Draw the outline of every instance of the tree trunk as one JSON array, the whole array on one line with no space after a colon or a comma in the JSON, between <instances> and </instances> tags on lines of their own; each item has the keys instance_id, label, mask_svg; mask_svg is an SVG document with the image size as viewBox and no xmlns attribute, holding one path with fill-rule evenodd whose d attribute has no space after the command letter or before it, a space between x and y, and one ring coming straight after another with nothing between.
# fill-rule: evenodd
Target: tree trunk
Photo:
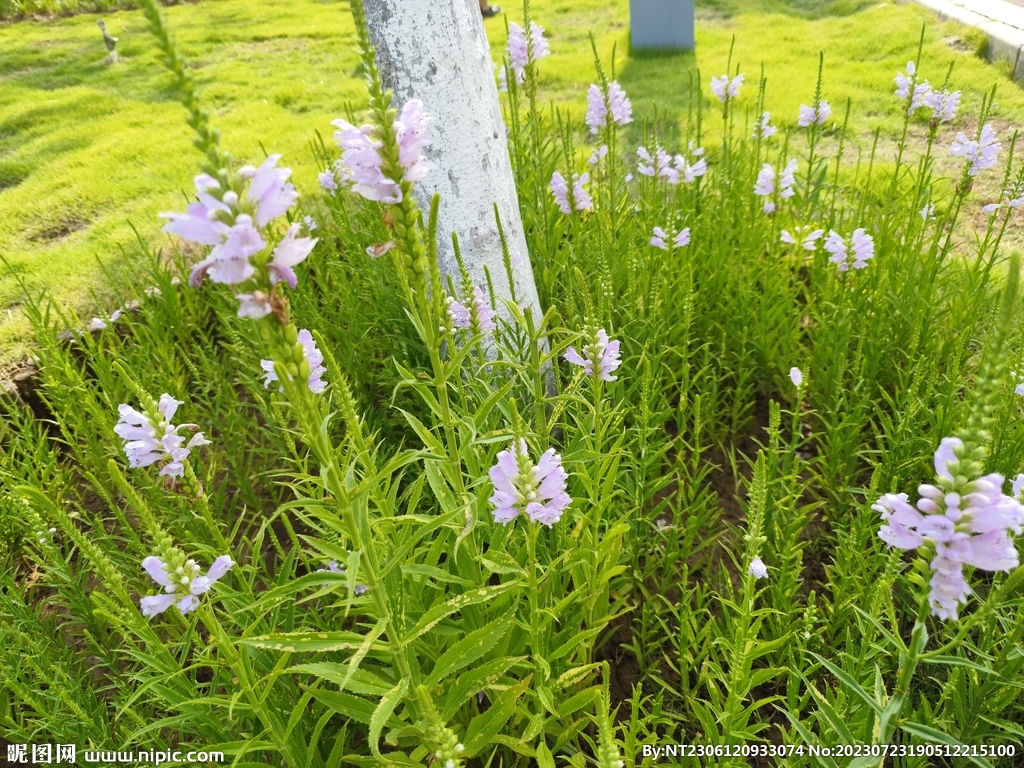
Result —
<instances>
[{"instance_id":1,"label":"tree trunk","mask_svg":"<svg viewBox=\"0 0 1024 768\"><path fill-rule=\"evenodd\" d=\"M463 258L475 283L487 292L484 266L489 271L498 301L497 312L507 320L510 316L500 300L511 297L494 210L495 202L512 258L522 257L512 271L520 307L531 308L536 322L542 315L526 244L492 62L477 0L363 0L371 38L376 50L378 67L385 87L394 91L396 109L411 98L419 98L434 119L428 133L431 144L424 153L437 167L414 188L425 215L435 191L440 193L438 258L442 275L451 275L457 289L460 281L450 234L457 233Z\"/></svg>"}]
</instances>

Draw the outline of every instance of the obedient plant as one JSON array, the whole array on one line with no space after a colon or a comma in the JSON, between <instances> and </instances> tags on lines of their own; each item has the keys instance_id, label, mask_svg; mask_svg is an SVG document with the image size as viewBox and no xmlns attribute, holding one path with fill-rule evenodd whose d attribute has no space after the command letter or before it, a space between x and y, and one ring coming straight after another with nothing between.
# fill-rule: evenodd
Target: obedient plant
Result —
<instances>
[{"instance_id":1,"label":"obedient plant","mask_svg":"<svg viewBox=\"0 0 1024 768\"><path fill-rule=\"evenodd\" d=\"M37 420L0 394L0 718L7 740L49 739L130 749L202 743L240 765L625 768L665 742L704 745L702 764L746 765L756 749L787 746L786 765L817 764L797 748L861 744L860 766L881 764L883 748L954 749L987 744L1012 762L1022 714L1024 615L1020 606L1024 389L1005 369L1022 358L1013 264L1003 257L1024 184L1013 135L993 136L992 97L957 91L952 73L933 88L912 65L898 77L890 111L904 122L894 161L878 145L850 160L851 104L828 115L823 68L806 112L773 127L768 74L748 93L732 59L709 93L693 91L677 136L632 111L615 64L595 54L595 84L566 111L542 114L537 74L549 42L527 3L509 35L505 113L529 253L503 252L510 273L529 258L546 312L527 311L467 267L473 235L442 232L439 202L415 199L414 184L432 174L430 136L446 119L415 99L396 105L381 84L361 2L351 4L370 108L334 123L335 142L315 149L320 191L301 195L279 156L237 163L223 149L153 1L143 2L202 152L192 204L163 223L190 246L132 288L143 300L60 341L56 330L85 325L58 307L25 300L39 330ZM961 129L959 179L940 180L932 149L946 147ZM1006 161L997 202L971 190ZM435 246L450 235L458 269L442 275ZM988 211L974 239L963 211ZM948 759L922 751L908 763Z\"/></svg>"}]
</instances>

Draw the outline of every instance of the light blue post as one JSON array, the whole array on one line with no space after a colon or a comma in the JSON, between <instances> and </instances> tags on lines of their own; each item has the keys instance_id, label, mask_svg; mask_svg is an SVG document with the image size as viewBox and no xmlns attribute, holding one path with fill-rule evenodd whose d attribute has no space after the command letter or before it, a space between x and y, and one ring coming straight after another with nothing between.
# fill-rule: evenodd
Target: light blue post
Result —
<instances>
[{"instance_id":1,"label":"light blue post","mask_svg":"<svg viewBox=\"0 0 1024 768\"><path fill-rule=\"evenodd\" d=\"M695 0L630 0L631 32L631 48L636 49L693 50L695 46L694 24Z\"/></svg>"}]
</instances>

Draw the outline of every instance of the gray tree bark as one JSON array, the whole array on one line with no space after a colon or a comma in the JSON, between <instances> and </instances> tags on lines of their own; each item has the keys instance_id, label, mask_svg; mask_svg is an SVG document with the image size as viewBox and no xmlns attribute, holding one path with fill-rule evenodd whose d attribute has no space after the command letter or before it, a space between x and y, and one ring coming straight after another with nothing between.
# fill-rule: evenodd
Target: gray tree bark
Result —
<instances>
[{"instance_id":1,"label":"gray tree bark","mask_svg":"<svg viewBox=\"0 0 1024 768\"><path fill-rule=\"evenodd\" d=\"M376 50L378 67L385 86L394 92L396 109L411 98L419 98L434 121L427 134L431 142L424 154L437 166L414 190L425 210L436 191L440 193L438 258L442 275L450 275L458 288L459 274L450 235L457 233L463 258L475 283L486 292L485 265L490 273L499 305L495 309L506 321L510 317L500 299L511 298L494 211L495 202L511 254L522 259L512 271L520 306L531 309L536 322L542 316L521 218L493 67L477 0L364 0L370 36Z\"/></svg>"}]
</instances>

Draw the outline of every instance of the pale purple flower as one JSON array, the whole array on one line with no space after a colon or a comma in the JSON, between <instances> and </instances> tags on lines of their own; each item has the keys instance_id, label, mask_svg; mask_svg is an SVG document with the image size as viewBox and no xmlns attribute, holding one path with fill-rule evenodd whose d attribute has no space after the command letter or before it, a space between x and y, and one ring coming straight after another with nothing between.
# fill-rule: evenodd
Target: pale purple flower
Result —
<instances>
[{"instance_id":1,"label":"pale purple flower","mask_svg":"<svg viewBox=\"0 0 1024 768\"><path fill-rule=\"evenodd\" d=\"M872 236L868 235L863 228L858 228L853 233L848 244L846 240L832 229L825 241L824 249L831 254L829 261L836 264L841 272L847 271L851 266L856 269L864 269L867 265L867 261L874 257L874 244ZM848 253L852 248L852 254ZM849 262L852 256L852 263Z\"/></svg>"},{"instance_id":2,"label":"pale purple flower","mask_svg":"<svg viewBox=\"0 0 1024 768\"><path fill-rule=\"evenodd\" d=\"M671 237L662 227L654 227L653 231L653 235L649 242L653 246L667 251L671 249L667 241L671 241L672 246L677 248L687 246L690 241L690 230L687 226Z\"/></svg>"},{"instance_id":3,"label":"pale purple flower","mask_svg":"<svg viewBox=\"0 0 1024 768\"><path fill-rule=\"evenodd\" d=\"M303 222L308 232L311 232L318 228L318 223L309 215L305 215L303 221Z\"/></svg>"},{"instance_id":4,"label":"pale purple flower","mask_svg":"<svg viewBox=\"0 0 1024 768\"><path fill-rule=\"evenodd\" d=\"M494 318L495 314L493 310L488 304L482 291L479 286L474 286L473 295L473 305L476 319L481 331L486 332L494 330L495 326Z\"/></svg>"},{"instance_id":5,"label":"pale purple flower","mask_svg":"<svg viewBox=\"0 0 1024 768\"><path fill-rule=\"evenodd\" d=\"M606 95L599 86L592 84L588 90L588 108L585 121L590 128L592 134L596 134L600 128L609 123L619 125L623 125L632 122L632 109L631 104L624 91L616 81L611 81L607 87Z\"/></svg>"},{"instance_id":6,"label":"pale purple flower","mask_svg":"<svg viewBox=\"0 0 1024 768\"><path fill-rule=\"evenodd\" d=\"M311 393L320 394L326 389L327 383L321 379L327 368L323 365L324 356L317 347L314 338L308 330L303 329L298 332L297 339L303 350L304 358L310 369L307 384ZM280 380L275 367L275 363L271 360L261 360L261 366L264 372L264 387L267 388L273 382ZM279 391L284 391L282 386Z\"/></svg>"},{"instance_id":7,"label":"pale purple flower","mask_svg":"<svg viewBox=\"0 0 1024 768\"><path fill-rule=\"evenodd\" d=\"M673 166L673 158L664 150L660 146L656 148L656 158L657 176L660 178L666 178L669 183L676 186L680 180L679 170Z\"/></svg>"},{"instance_id":8,"label":"pale purple flower","mask_svg":"<svg viewBox=\"0 0 1024 768\"><path fill-rule=\"evenodd\" d=\"M624 91L616 81L613 81L608 84L608 110L611 116L612 122L617 125L624 125L632 122L632 106Z\"/></svg>"},{"instance_id":9,"label":"pale purple flower","mask_svg":"<svg viewBox=\"0 0 1024 768\"><path fill-rule=\"evenodd\" d=\"M569 198L568 182L560 173L554 172L551 181L551 189L560 210L566 215L570 215L573 211ZM589 182L589 174L585 173L574 178L572 196L576 212L592 209L592 200L584 185Z\"/></svg>"},{"instance_id":10,"label":"pale purple flower","mask_svg":"<svg viewBox=\"0 0 1024 768\"><path fill-rule=\"evenodd\" d=\"M960 102L961 92L957 91L952 92L944 91L929 90L927 94L923 97L922 105L931 108L934 112L934 118L942 122L949 122L954 119Z\"/></svg>"},{"instance_id":11,"label":"pale purple flower","mask_svg":"<svg viewBox=\"0 0 1024 768\"><path fill-rule=\"evenodd\" d=\"M269 296L262 291L257 290L252 293L243 293L235 294L240 303L237 312L237 317L258 320L272 313L273 308L269 300Z\"/></svg>"},{"instance_id":12,"label":"pale purple flower","mask_svg":"<svg viewBox=\"0 0 1024 768\"><path fill-rule=\"evenodd\" d=\"M851 242L853 254L853 262L851 266L855 269L864 269L867 265L867 261L874 257L874 244L873 237L867 234L863 228L858 228L852 233Z\"/></svg>"},{"instance_id":13,"label":"pale purple flower","mask_svg":"<svg viewBox=\"0 0 1024 768\"><path fill-rule=\"evenodd\" d=\"M826 100L821 100L816 108L815 106L800 105L799 112L798 127L808 127L814 124L823 125L832 113L832 109Z\"/></svg>"},{"instance_id":14,"label":"pale purple flower","mask_svg":"<svg viewBox=\"0 0 1024 768\"><path fill-rule=\"evenodd\" d=\"M606 125L608 110L604 95L599 87L595 84L591 84L588 89L587 97L588 101L588 107L585 119L586 124L589 126L592 134L597 134L600 128Z\"/></svg>"},{"instance_id":15,"label":"pale purple flower","mask_svg":"<svg viewBox=\"0 0 1024 768\"><path fill-rule=\"evenodd\" d=\"M924 206L919 213L922 219L922 220L926 221L930 218L934 218L935 205L929 203Z\"/></svg>"},{"instance_id":16,"label":"pale purple flower","mask_svg":"<svg viewBox=\"0 0 1024 768\"><path fill-rule=\"evenodd\" d=\"M730 80L728 73L711 79L711 90L718 100L724 103L727 99L737 97L745 78L745 74L740 74Z\"/></svg>"},{"instance_id":17,"label":"pale purple flower","mask_svg":"<svg viewBox=\"0 0 1024 768\"><path fill-rule=\"evenodd\" d=\"M159 214L161 218L170 219L169 223L163 227L162 231L176 235L187 241L202 245L214 246L222 243L229 232L230 226L225 220L230 221L232 210L226 205L209 193L211 189L220 192L219 181L206 174L200 174L193 179L199 201L188 205L185 213L166 212Z\"/></svg>"},{"instance_id":18,"label":"pale purple flower","mask_svg":"<svg viewBox=\"0 0 1024 768\"><path fill-rule=\"evenodd\" d=\"M757 579L768 578L768 573L767 568L760 557L755 557L751 562L748 568L748 574Z\"/></svg>"},{"instance_id":19,"label":"pale purple flower","mask_svg":"<svg viewBox=\"0 0 1024 768\"><path fill-rule=\"evenodd\" d=\"M665 250L669 250L668 246L665 242L665 240L668 236L662 227L653 227L653 235L649 242L653 246Z\"/></svg>"},{"instance_id":20,"label":"pale purple flower","mask_svg":"<svg viewBox=\"0 0 1024 768\"><path fill-rule=\"evenodd\" d=\"M297 200L298 194L293 185L286 182L293 172L289 169L276 167L281 154L276 154L268 157L259 168L251 171L250 182L247 194L249 201L256 204L255 224L259 228L265 227L269 222L285 213ZM248 176L249 168L241 170L242 176Z\"/></svg>"},{"instance_id":21,"label":"pale purple flower","mask_svg":"<svg viewBox=\"0 0 1024 768\"><path fill-rule=\"evenodd\" d=\"M204 576L195 560L191 559L185 560L182 565L172 569L163 559L155 556L148 556L142 562L142 567L158 585L164 588L165 593L141 598L140 605L144 617L151 617L159 614L176 604L180 613L184 615L196 609L199 604L199 596L208 592L212 585L226 574L235 563L230 556L224 555L217 558Z\"/></svg>"},{"instance_id":22,"label":"pale purple flower","mask_svg":"<svg viewBox=\"0 0 1024 768\"><path fill-rule=\"evenodd\" d=\"M469 309L457 301L452 297L448 296L446 300L447 306L447 313L453 328L458 329L468 329L471 325L471 317Z\"/></svg>"},{"instance_id":23,"label":"pale purple flower","mask_svg":"<svg viewBox=\"0 0 1024 768\"><path fill-rule=\"evenodd\" d=\"M97 331L102 330L107 328L107 323L102 319L97 317L93 317L89 322L87 326L88 330L93 331Z\"/></svg>"},{"instance_id":24,"label":"pale purple flower","mask_svg":"<svg viewBox=\"0 0 1024 768\"><path fill-rule=\"evenodd\" d=\"M1019 500L1024 500L1024 474L1018 474L1012 482L1012 495Z\"/></svg>"},{"instance_id":25,"label":"pale purple flower","mask_svg":"<svg viewBox=\"0 0 1024 768\"><path fill-rule=\"evenodd\" d=\"M592 166L597 164L600 160L607 156L609 149L607 144L605 144L600 147L594 149L591 156L588 160L588 163Z\"/></svg>"},{"instance_id":26,"label":"pale purple flower","mask_svg":"<svg viewBox=\"0 0 1024 768\"><path fill-rule=\"evenodd\" d=\"M488 473L495 489L489 501L495 506L493 512L496 523L507 524L520 514L528 516L530 520L551 527L557 522L571 501L566 489L568 476L561 464L561 457L551 447L542 455L535 466L530 459L526 440L521 438L508 449L499 453L496 462Z\"/></svg>"},{"instance_id":27,"label":"pale purple flower","mask_svg":"<svg viewBox=\"0 0 1024 768\"><path fill-rule=\"evenodd\" d=\"M908 115L912 115L916 110L925 105L927 97L932 93L932 88L927 80L914 86L911 102L908 108Z\"/></svg>"},{"instance_id":28,"label":"pale purple flower","mask_svg":"<svg viewBox=\"0 0 1024 768\"><path fill-rule=\"evenodd\" d=\"M209 255L192 269L188 284L197 288L207 274L213 282L231 284L243 283L255 274L255 269L249 261L250 257L263 250L266 244L249 215L240 213L235 220L235 224L225 231L220 242L211 250Z\"/></svg>"},{"instance_id":29,"label":"pale purple flower","mask_svg":"<svg viewBox=\"0 0 1024 768\"><path fill-rule=\"evenodd\" d=\"M769 214L775 210L775 205L771 198L775 191L774 180L775 174L771 165L765 162L759 172L756 183L754 187L754 194L766 198L764 205L764 210L765 214Z\"/></svg>"},{"instance_id":30,"label":"pale purple flower","mask_svg":"<svg viewBox=\"0 0 1024 768\"><path fill-rule=\"evenodd\" d=\"M656 168L654 160L647 149L642 146L638 148L636 153L639 159L637 170L641 175L652 177L656 175ZM660 150L660 146L656 150Z\"/></svg>"},{"instance_id":31,"label":"pale purple flower","mask_svg":"<svg viewBox=\"0 0 1024 768\"><path fill-rule=\"evenodd\" d=\"M289 228L285 236L274 250L272 259L268 266L271 285L284 281L293 290L297 285L297 277L293 268L306 259L318 240L305 237L297 237L301 226L297 223L293 223Z\"/></svg>"},{"instance_id":32,"label":"pale purple flower","mask_svg":"<svg viewBox=\"0 0 1024 768\"><path fill-rule=\"evenodd\" d=\"M590 344L583 348L583 355L577 352L572 346L568 347L564 357L570 363L583 367L585 372L589 376L596 376L605 381L613 381L618 378L610 374L622 364L619 358L620 341L616 340L610 340L605 330L601 329L597 333L596 339Z\"/></svg>"},{"instance_id":33,"label":"pale purple flower","mask_svg":"<svg viewBox=\"0 0 1024 768\"><path fill-rule=\"evenodd\" d=\"M412 99L405 103L393 125L399 150L399 163L405 171L403 180L414 183L423 180L434 166L423 155L423 148L431 143L426 137L427 130L433 119L429 114L424 111L422 102L418 99Z\"/></svg>"},{"instance_id":34,"label":"pale purple flower","mask_svg":"<svg viewBox=\"0 0 1024 768\"><path fill-rule=\"evenodd\" d=\"M182 477L184 473L184 462L192 449L209 443L198 431L184 446L185 438L177 432L183 429L195 429L195 425L183 424L176 427L170 423L178 407L181 403L166 393L161 396L157 405L156 413L148 415L125 404L118 405L119 419L113 430L124 442L123 448L132 468L148 467L159 462L164 463L158 475L173 479Z\"/></svg>"},{"instance_id":35,"label":"pale purple flower","mask_svg":"<svg viewBox=\"0 0 1024 768\"><path fill-rule=\"evenodd\" d=\"M795 173L799 163L793 158L786 166L783 170L779 180L780 190L779 196L784 199L788 199L794 195Z\"/></svg>"},{"instance_id":36,"label":"pale purple flower","mask_svg":"<svg viewBox=\"0 0 1024 768\"><path fill-rule=\"evenodd\" d=\"M910 90L913 82L913 78L916 73L916 67L914 62L910 61L907 65L907 73L905 74L898 72L895 79L897 87L895 94L899 99L906 99L910 94Z\"/></svg>"},{"instance_id":37,"label":"pale purple flower","mask_svg":"<svg viewBox=\"0 0 1024 768\"><path fill-rule=\"evenodd\" d=\"M777 132L777 128L769 124L770 118L770 112L766 111L763 114L759 124L755 124L753 136L755 138L767 139L776 134Z\"/></svg>"},{"instance_id":38,"label":"pale purple flower","mask_svg":"<svg viewBox=\"0 0 1024 768\"><path fill-rule=\"evenodd\" d=\"M682 229L675 237L673 241L676 247L684 247L690 243L690 228L688 227Z\"/></svg>"},{"instance_id":39,"label":"pale purple flower","mask_svg":"<svg viewBox=\"0 0 1024 768\"><path fill-rule=\"evenodd\" d=\"M780 241L784 243L793 245L797 242L795 238L792 233L785 229L783 229L780 234Z\"/></svg>"},{"instance_id":40,"label":"pale purple flower","mask_svg":"<svg viewBox=\"0 0 1024 768\"><path fill-rule=\"evenodd\" d=\"M324 171L319 173L318 177L321 188L329 192L335 192L338 188L338 184L334 173L332 169L327 169Z\"/></svg>"},{"instance_id":41,"label":"pale purple flower","mask_svg":"<svg viewBox=\"0 0 1024 768\"><path fill-rule=\"evenodd\" d=\"M1020 396L1024 396L1024 383L1020 384L1018 384L1014 391L1016 392L1014 393Z\"/></svg>"},{"instance_id":42,"label":"pale purple flower","mask_svg":"<svg viewBox=\"0 0 1024 768\"><path fill-rule=\"evenodd\" d=\"M804 250L810 251L814 251L816 247L816 241L824 235L824 230L819 228L809 233L803 240L801 245Z\"/></svg>"},{"instance_id":43,"label":"pale purple flower","mask_svg":"<svg viewBox=\"0 0 1024 768\"><path fill-rule=\"evenodd\" d=\"M971 592L961 569L966 565L990 571L1010 571L1019 565L1019 556L1009 533L1020 534L1024 527L1024 506L1016 496L1024 487L1024 475L1012 484L1015 497L1002 493L1004 476L994 473L969 481L959 476L960 464L957 454L964 447L960 438L943 438L933 457L938 485L924 484L919 487L920 498L916 509L910 505L906 494L885 494L873 507L884 519L879 535L889 546L907 550L921 548L934 553L929 599L933 614L944 620L956 619L960 604L965 603Z\"/></svg>"},{"instance_id":44,"label":"pale purple flower","mask_svg":"<svg viewBox=\"0 0 1024 768\"><path fill-rule=\"evenodd\" d=\"M398 183L384 175L381 169L384 161L380 154L382 142L371 135L375 130L372 125L365 125L359 128L341 119L331 121L338 129L334 134L334 139L342 151L341 182L351 186L352 191L369 200L392 204L402 202L402 192Z\"/></svg>"},{"instance_id":45,"label":"pale purple flower","mask_svg":"<svg viewBox=\"0 0 1024 768\"><path fill-rule=\"evenodd\" d=\"M992 203L986 205L982 207L982 213L989 214L995 212L1003 206L999 203Z\"/></svg>"},{"instance_id":46,"label":"pale purple flower","mask_svg":"<svg viewBox=\"0 0 1024 768\"><path fill-rule=\"evenodd\" d=\"M535 61L548 56L550 52L548 44L544 34L545 31L543 27L531 21L530 26L531 61Z\"/></svg>"},{"instance_id":47,"label":"pale purple flower","mask_svg":"<svg viewBox=\"0 0 1024 768\"><path fill-rule=\"evenodd\" d=\"M523 71L529 62L528 45L523 27L514 22L509 22L508 47L509 62L513 70L518 74Z\"/></svg>"},{"instance_id":48,"label":"pale purple flower","mask_svg":"<svg viewBox=\"0 0 1024 768\"><path fill-rule=\"evenodd\" d=\"M981 170L989 168L995 165L997 161L997 155L1001 147L996 135L990 124L985 124L980 133L978 140L969 140L965 134L959 132L950 148L950 154L963 157L971 163L968 172L968 176L976 176Z\"/></svg>"},{"instance_id":49,"label":"pale purple flower","mask_svg":"<svg viewBox=\"0 0 1024 768\"><path fill-rule=\"evenodd\" d=\"M699 177L705 175L707 168L705 159L702 157L703 153L703 149L694 147L693 142L690 142L688 153L695 158L693 163L690 162L685 155L681 154L676 155L674 160L676 175L675 184L681 179L685 183L689 184L694 182Z\"/></svg>"},{"instance_id":50,"label":"pale purple flower","mask_svg":"<svg viewBox=\"0 0 1024 768\"><path fill-rule=\"evenodd\" d=\"M801 370L796 367L792 367L789 372L789 377L794 385L798 388L802 386L803 382L803 375Z\"/></svg>"}]
</instances>

